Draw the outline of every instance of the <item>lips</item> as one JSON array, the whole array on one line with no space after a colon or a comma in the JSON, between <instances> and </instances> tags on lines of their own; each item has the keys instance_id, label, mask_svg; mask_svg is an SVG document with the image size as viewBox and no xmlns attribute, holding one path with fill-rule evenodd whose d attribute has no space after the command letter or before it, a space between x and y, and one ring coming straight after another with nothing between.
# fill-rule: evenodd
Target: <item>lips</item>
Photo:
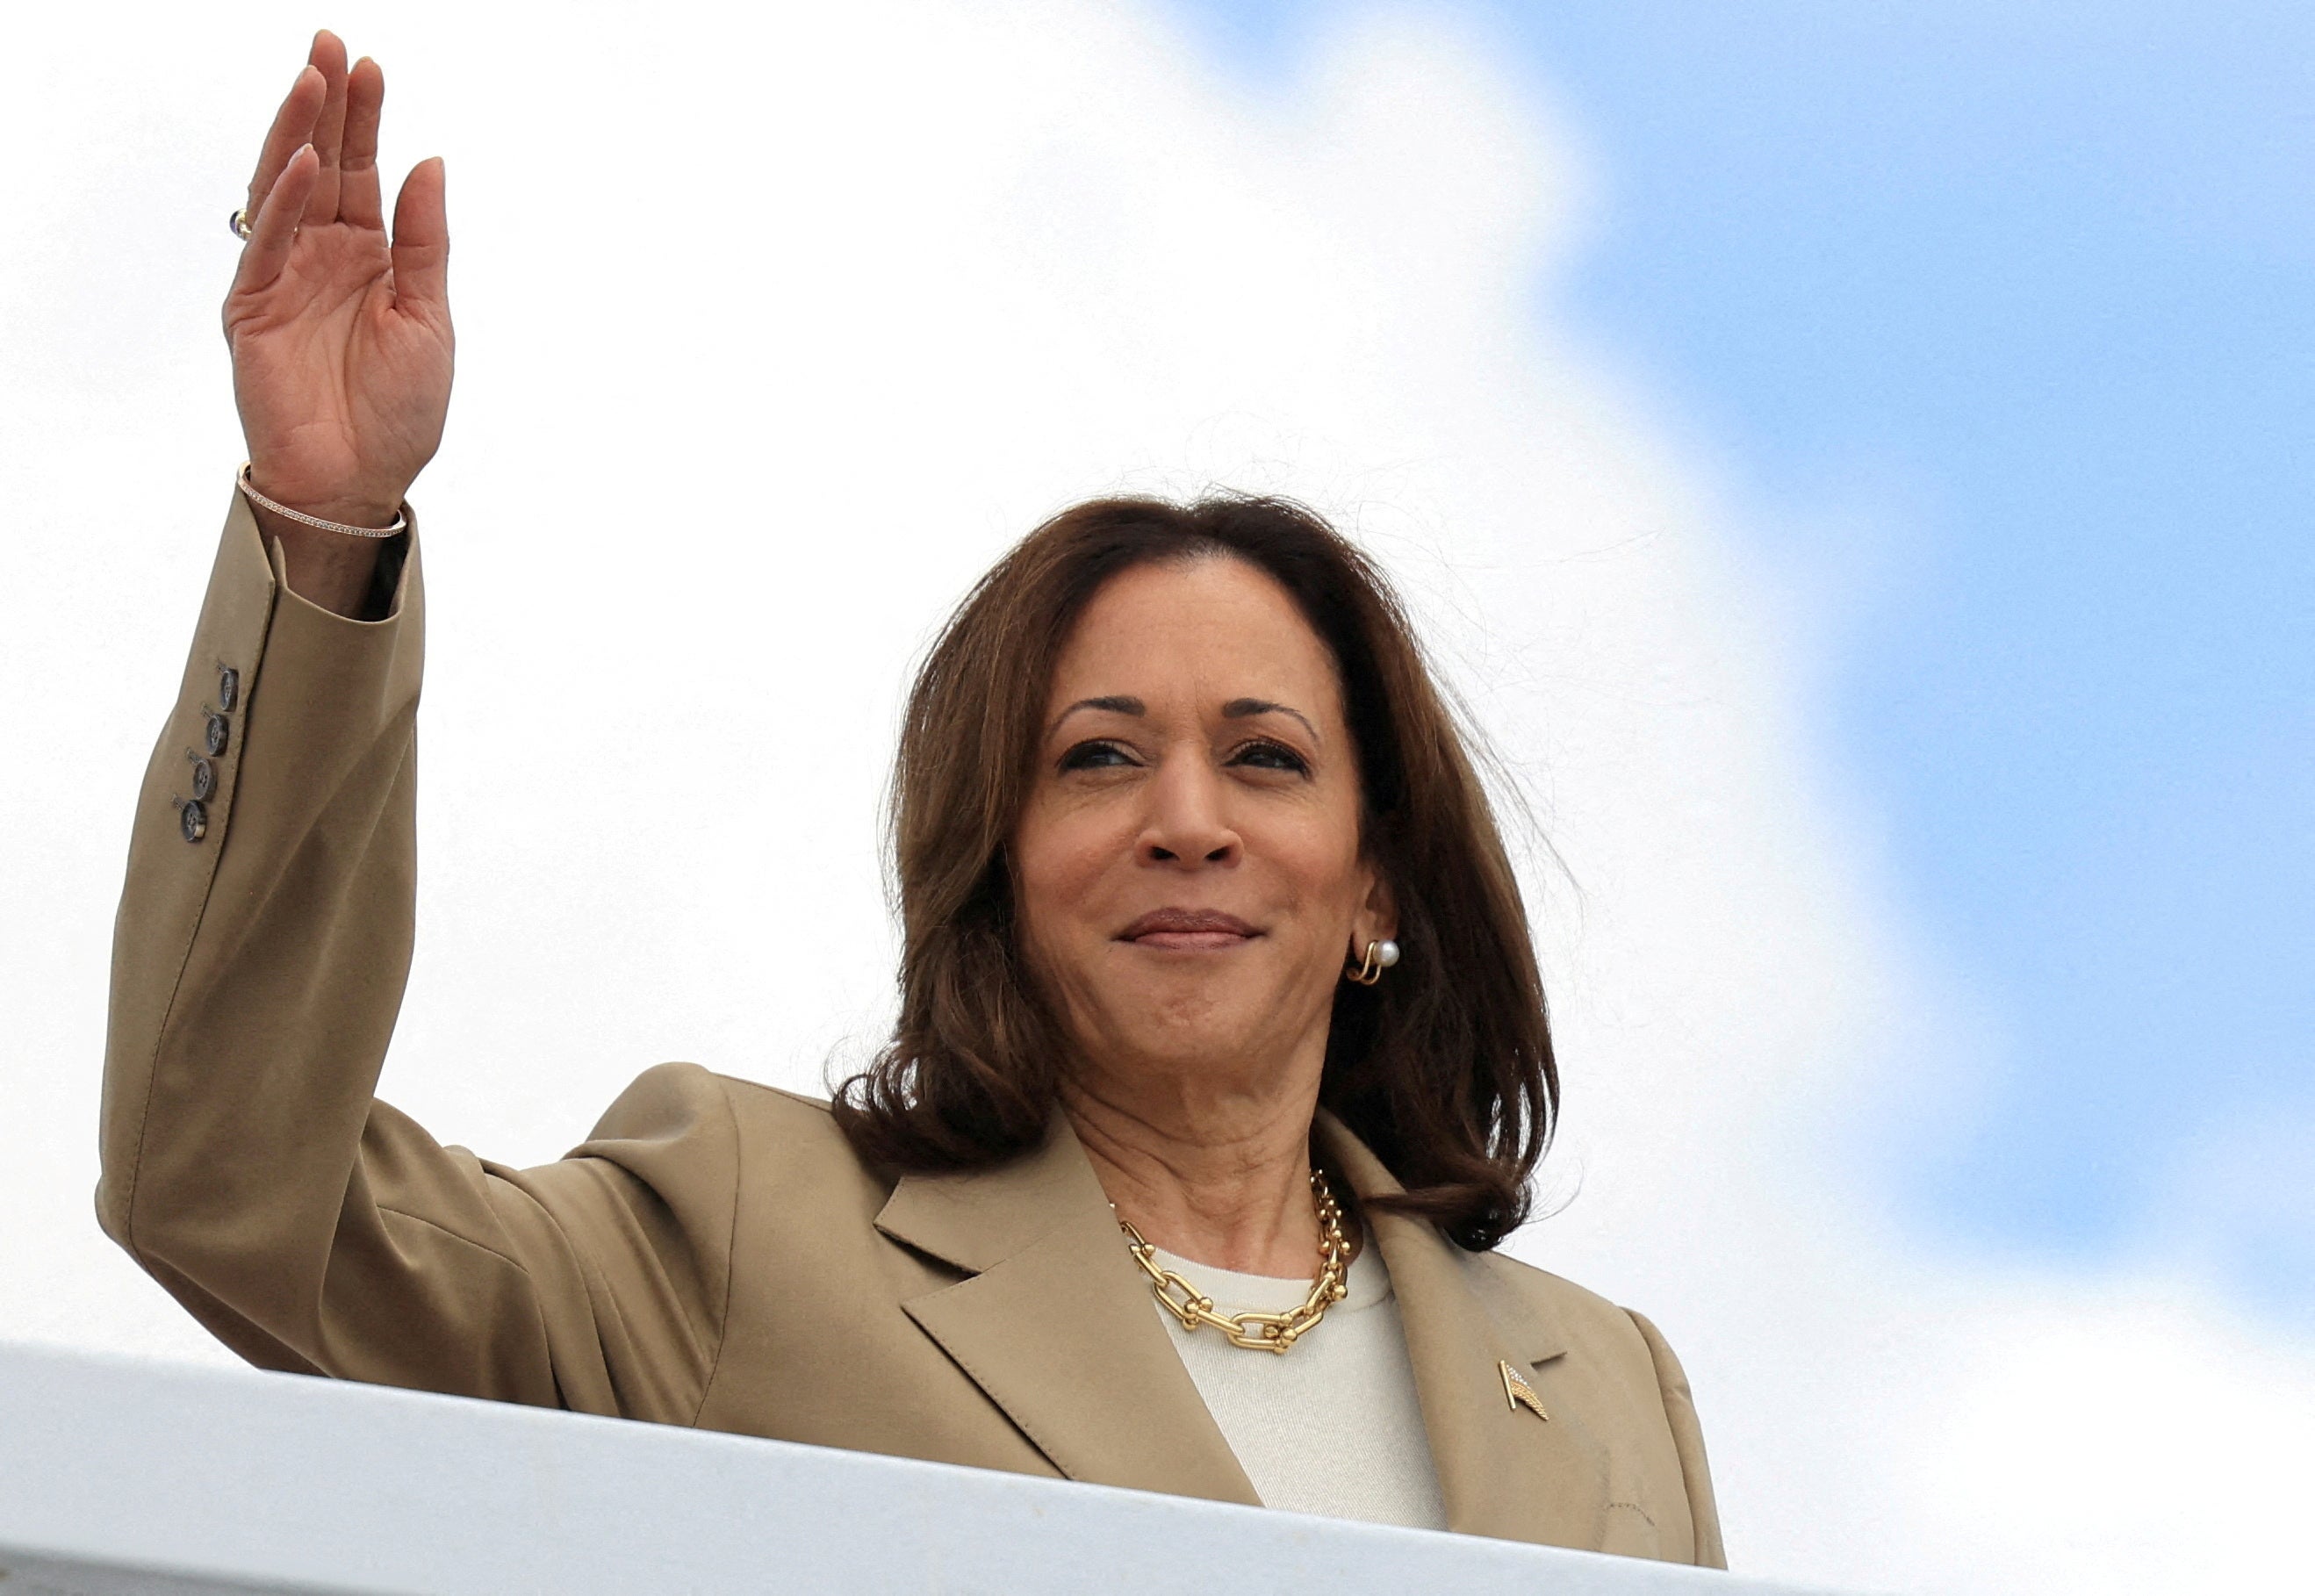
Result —
<instances>
[{"instance_id":1,"label":"lips","mask_svg":"<svg viewBox=\"0 0 2315 1596\"><path fill-rule=\"evenodd\" d=\"M1256 928L1234 916L1219 910L1170 908L1155 910L1140 917L1119 934L1118 940L1146 947L1183 951L1218 950L1241 945L1261 934Z\"/></svg>"}]
</instances>

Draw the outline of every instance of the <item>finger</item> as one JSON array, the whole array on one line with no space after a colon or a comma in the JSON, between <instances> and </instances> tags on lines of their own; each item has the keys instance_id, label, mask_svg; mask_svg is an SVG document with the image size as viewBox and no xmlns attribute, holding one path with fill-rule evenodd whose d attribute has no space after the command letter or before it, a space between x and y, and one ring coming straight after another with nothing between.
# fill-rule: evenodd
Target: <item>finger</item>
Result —
<instances>
[{"instance_id":1,"label":"finger","mask_svg":"<svg viewBox=\"0 0 2315 1596\"><path fill-rule=\"evenodd\" d=\"M326 84L321 74L309 65L302 69L278 111L265 138L247 196L246 213L253 219L295 151L309 141L326 94Z\"/></svg>"},{"instance_id":2,"label":"finger","mask_svg":"<svg viewBox=\"0 0 2315 1596\"><path fill-rule=\"evenodd\" d=\"M384 228L381 190L376 158L384 91L383 71L367 56L354 65L348 75L346 111L340 163L339 219L359 227Z\"/></svg>"},{"instance_id":3,"label":"finger","mask_svg":"<svg viewBox=\"0 0 2315 1596\"><path fill-rule=\"evenodd\" d=\"M299 226L311 207L319 173L319 161L311 146L302 146L290 156L272 188L261 205L232 289L235 294L262 289L279 278L289 255Z\"/></svg>"},{"instance_id":4,"label":"finger","mask_svg":"<svg viewBox=\"0 0 2315 1596\"><path fill-rule=\"evenodd\" d=\"M391 249L395 297L399 306L447 318L448 313L447 266L449 250L443 161L438 156L420 163L404 181L397 198Z\"/></svg>"},{"instance_id":5,"label":"finger","mask_svg":"<svg viewBox=\"0 0 2315 1596\"><path fill-rule=\"evenodd\" d=\"M311 140L320 161L320 173L309 211L313 220L324 223L337 218L340 201L340 163L348 99L346 53L342 41L326 29L316 33L309 60L324 76L327 92Z\"/></svg>"}]
</instances>

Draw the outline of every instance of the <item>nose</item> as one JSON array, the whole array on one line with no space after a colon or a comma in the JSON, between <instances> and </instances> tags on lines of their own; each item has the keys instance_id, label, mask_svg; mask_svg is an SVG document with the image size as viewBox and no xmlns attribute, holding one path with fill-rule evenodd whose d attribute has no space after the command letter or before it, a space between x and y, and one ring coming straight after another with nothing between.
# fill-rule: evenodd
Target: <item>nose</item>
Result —
<instances>
[{"instance_id":1,"label":"nose","mask_svg":"<svg viewBox=\"0 0 2315 1596\"><path fill-rule=\"evenodd\" d=\"M1236 863L1241 852L1241 839L1228 822L1223 781L1206 758L1193 754L1166 759L1147 790L1151 802L1136 848L1141 863L1202 864Z\"/></svg>"}]
</instances>

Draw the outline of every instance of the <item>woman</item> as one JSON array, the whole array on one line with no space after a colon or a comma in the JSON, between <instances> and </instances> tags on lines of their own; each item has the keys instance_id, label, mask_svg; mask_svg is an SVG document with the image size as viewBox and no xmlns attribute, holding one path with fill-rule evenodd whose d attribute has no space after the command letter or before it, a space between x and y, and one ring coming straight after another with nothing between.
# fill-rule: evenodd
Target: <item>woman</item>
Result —
<instances>
[{"instance_id":1,"label":"woman","mask_svg":"<svg viewBox=\"0 0 2315 1596\"><path fill-rule=\"evenodd\" d=\"M389 246L374 158L383 78L324 33L276 119L237 228L247 241L225 313L248 451L180 700L146 777L118 931L99 1210L108 1230L219 1337L256 1364L603 1414L1673 1560L1722 1561L1709 1480L1684 1377L1647 1321L1491 1250L1520 1221L1557 1096L1541 991L1513 878L1469 763L1387 588L1354 551L1305 510L1276 501L1102 501L1065 512L1016 547L954 616L916 683L901 738L894 826L904 937L900 1025L881 1058L825 1104L673 1064L649 1070L563 1161L519 1172L445 1148L372 1095L408 967L412 912L413 749L424 598L405 492L439 441L452 371L442 167L426 162L403 185Z\"/></svg>"}]
</instances>

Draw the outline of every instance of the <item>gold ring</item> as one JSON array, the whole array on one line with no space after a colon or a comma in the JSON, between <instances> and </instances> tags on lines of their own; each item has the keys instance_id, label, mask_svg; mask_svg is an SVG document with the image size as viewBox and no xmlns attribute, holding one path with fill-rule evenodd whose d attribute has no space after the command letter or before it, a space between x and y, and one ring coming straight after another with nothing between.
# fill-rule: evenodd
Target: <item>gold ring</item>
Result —
<instances>
[{"instance_id":1,"label":"gold ring","mask_svg":"<svg viewBox=\"0 0 2315 1596\"><path fill-rule=\"evenodd\" d=\"M245 208L237 208L229 216L229 227L236 237L246 243L252 236L253 230Z\"/></svg>"}]
</instances>

